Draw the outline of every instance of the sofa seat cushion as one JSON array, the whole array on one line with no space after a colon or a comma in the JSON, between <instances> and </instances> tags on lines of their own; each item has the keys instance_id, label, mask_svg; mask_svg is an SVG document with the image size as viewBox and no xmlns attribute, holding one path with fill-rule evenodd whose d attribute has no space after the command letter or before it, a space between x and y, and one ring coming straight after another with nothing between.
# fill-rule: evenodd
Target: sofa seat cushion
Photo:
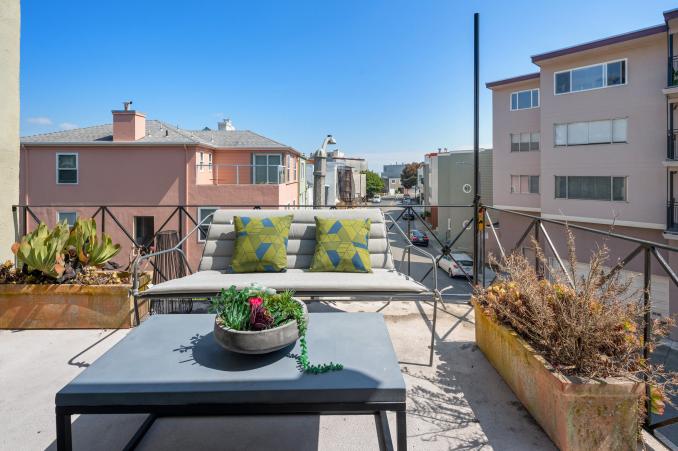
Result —
<instances>
[{"instance_id":1,"label":"sofa seat cushion","mask_svg":"<svg viewBox=\"0 0 678 451\"><path fill-rule=\"evenodd\" d=\"M211 295L233 285L240 289L255 283L281 291L288 289L301 293L350 293L363 292L367 294L374 293L417 293L430 292L429 288L410 277L393 270L375 268L372 273L357 273L313 272L303 269L289 269L283 273L243 273L237 274L220 272L211 270L198 272L185 277L168 281L153 286L141 294L144 296L180 294L202 294Z\"/></svg>"}]
</instances>

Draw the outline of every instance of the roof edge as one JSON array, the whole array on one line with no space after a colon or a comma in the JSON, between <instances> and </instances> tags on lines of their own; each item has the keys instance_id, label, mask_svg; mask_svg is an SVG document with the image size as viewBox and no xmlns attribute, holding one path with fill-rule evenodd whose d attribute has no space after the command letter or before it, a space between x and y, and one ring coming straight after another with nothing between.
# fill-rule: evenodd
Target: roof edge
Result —
<instances>
[{"instance_id":1,"label":"roof edge","mask_svg":"<svg viewBox=\"0 0 678 451\"><path fill-rule=\"evenodd\" d=\"M490 89L498 86L530 80L534 79L538 79L540 76L540 72L534 72L536 73L531 73L504 79L486 83L486 88Z\"/></svg>"},{"instance_id":2,"label":"roof edge","mask_svg":"<svg viewBox=\"0 0 678 451\"><path fill-rule=\"evenodd\" d=\"M663 15L665 19L667 22L672 19L678 18L678 8L674 8L676 9L669 10L664 12Z\"/></svg>"},{"instance_id":3,"label":"roof edge","mask_svg":"<svg viewBox=\"0 0 678 451\"><path fill-rule=\"evenodd\" d=\"M645 37L664 32L667 30L666 24L661 24L621 34L615 35L609 37L588 42L540 54L534 55L530 58L535 65L538 62L554 58L589 50Z\"/></svg>"}]
</instances>

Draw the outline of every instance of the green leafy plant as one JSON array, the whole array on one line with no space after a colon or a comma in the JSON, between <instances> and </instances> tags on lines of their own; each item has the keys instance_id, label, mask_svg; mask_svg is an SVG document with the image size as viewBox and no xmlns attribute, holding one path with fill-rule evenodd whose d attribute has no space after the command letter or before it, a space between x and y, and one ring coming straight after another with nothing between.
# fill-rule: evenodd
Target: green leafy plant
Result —
<instances>
[{"instance_id":1,"label":"green leafy plant","mask_svg":"<svg viewBox=\"0 0 678 451\"><path fill-rule=\"evenodd\" d=\"M65 270L63 254L63 250L69 236L69 228L65 221L56 225L52 231L42 222L34 231L29 233L22 238L20 242L13 244L12 249L21 265L25 265L27 272L37 271L47 276L55 279L61 277Z\"/></svg>"},{"instance_id":2,"label":"green leafy plant","mask_svg":"<svg viewBox=\"0 0 678 451\"><path fill-rule=\"evenodd\" d=\"M117 255L121 248L119 244L113 244L110 236L103 234L101 242L97 237L95 219L78 219L71 230L65 220L56 224L54 228L50 230L46 224L42 223L33 231L24 236L21 240L12 246L12 250L17 258L17 266L24 275L32 277L31 281L24 277L25 282L35 281L40 282L47 280L53 283L61 283L69 281L79 280L78 275L90 274L85 267L97 267L101 266ZM4 277L4 281L12 278Z\"/></svg>"},{"instance_id":3,"label":"green leafy plant","mask_svg":"<svg viewBox=\"0 0 678 451\"><path fill-rule=\"evenodd\" d=\"M294 356L301 371L310 374L319 374L343 369L343 365L331 362L323 364L311 364L308 355L308 347L306 339L307 325L302 306L295 300L291 291L286 291L279 293L272 289L256 285L239 290L234 286L221 290L220 294L212 298L210 311L216 314L218 322L225 327L240 331L255 330L264 330L281 326L296 320L299 336L300 354Z\"/></svg>"},{"instance_id":4,"label":"green leafy plant","mask_svg":"<svg viewBox=\"0 0 678 451\"><path fill-rule=\"evenodd\" d=\"M77 258L81 266L91 265L92 266L101 266L117 255L121 248L119 244L113 244L109 235L103 233L101 242L98 239L96 228L96 221L92 218L86 219L78 218L75 223L72 229L68 240L66 244L68 253L71 258Z\"/></svg>"}]
</instances>

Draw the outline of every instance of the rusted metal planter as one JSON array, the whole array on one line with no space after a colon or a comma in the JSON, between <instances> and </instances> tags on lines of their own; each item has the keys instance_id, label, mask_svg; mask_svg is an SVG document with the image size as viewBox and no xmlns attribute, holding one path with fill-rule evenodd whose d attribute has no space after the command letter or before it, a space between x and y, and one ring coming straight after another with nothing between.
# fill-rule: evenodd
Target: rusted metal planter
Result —
<instances>
[{"instance_id":1,"label":"rusted metal planter","mask_svg":"<svg viewBox=\"0 0 678 451\"><path fill-rule=\"evenodd\" d=\"M133 298L130 294L131 285L74 285L0 284L0 329L61 329L130 328L134 323ZM142 316L148 313L148 300L139 300L139 308Z\"/></svg>"},{"instance_id":2,"label":"rusted metal planter","mask_svg":"<svg viewBox=\"0 0 678 451\"><path fill-rule=\"evenodd\" d=\"M492 320L475 304L475 325L476 343L489 361L510 387L516 396L553 441L562 450L636 450L639 427L638 420L640 401L644 388L644 384L627 380L611 379L597 381L569 378L556 371L521 338L511 329Z\"/></svg>"}]
</instances>

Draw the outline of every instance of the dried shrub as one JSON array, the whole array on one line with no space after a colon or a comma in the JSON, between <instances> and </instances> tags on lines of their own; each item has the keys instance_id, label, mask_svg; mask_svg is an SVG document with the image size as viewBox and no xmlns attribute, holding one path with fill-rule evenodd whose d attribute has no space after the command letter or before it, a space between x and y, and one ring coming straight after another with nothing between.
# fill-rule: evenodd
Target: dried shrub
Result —
<instances>
[{"instance_id":1,"label":"dried shrub","mask_svg":"<svg viewBox=\"0 0 678 451\"><path fill-rule=\"evenodd\" d=\"M511 254L502 262L493 262L499 266L501 275L496 283L486 289L478 289L472 299L487 315L500 323L510 326L557 370L566 375L589 378L621 377L639 381L647 378L652 388L653 412L661 413L668 397L676 393L678 378L675 372L666 372L662 365L655 364L643 358L645 309L639 299L639 292L630 288L632 280L623 278L618 271L605 270L609 250L605 246L593 252L587 272L578 276L574 237L568 229L568 261L564 270L550 265L537 242L533 242L541 271L537 271L534 263L517 253ZM658 340L667 335L673 323L670 319L653 320L652 333L648 345L650 351L654 350ZM542 274L547 274L549 279L542 278Z\"/></svg>"}]
</instances>

